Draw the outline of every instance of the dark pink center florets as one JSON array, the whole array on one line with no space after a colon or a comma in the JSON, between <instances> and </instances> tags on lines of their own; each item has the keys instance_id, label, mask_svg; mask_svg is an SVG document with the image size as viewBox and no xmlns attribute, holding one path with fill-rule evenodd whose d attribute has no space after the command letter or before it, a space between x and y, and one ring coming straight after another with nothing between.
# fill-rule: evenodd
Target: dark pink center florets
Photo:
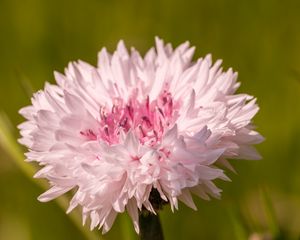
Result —
<instances>
[{"instance_id":1,"label":"dark pink center florets","mask_svg":"<svg viewBox=\"0 0 300 240\"><path fill-rule=\"evenodd\" d=\"M169 92L165 91L155 100L150 103L148 95L142 103L133 97L126 103L122 99L118 98L113 101L115 101L111 111L104 107L100 107L100 122L99 120L100 127L98 132L96 133L91 130L82 131L81 134L91 140L101 139L110 144L115 144L119 142L119 137L121 130L126 133L130 130L134 132L139 139L140 143L152 146L159 143L166 129L174 125L177 118L179 105L178 102L174 102L173 98Z\"/></svg>"}]
</instances>

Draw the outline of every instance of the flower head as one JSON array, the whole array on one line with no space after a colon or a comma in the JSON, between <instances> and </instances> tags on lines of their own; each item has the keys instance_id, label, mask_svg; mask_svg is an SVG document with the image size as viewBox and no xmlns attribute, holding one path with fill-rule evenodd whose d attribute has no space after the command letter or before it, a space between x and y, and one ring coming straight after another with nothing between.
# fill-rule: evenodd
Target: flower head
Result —
<instances>
[{"instance_id":1,"label":"flower head","mask_svg":"<svg viewBox=\"0 0 300 240\"><path fill-rule=\"evenodd\" d=\"M237 74L230 69L226 73L222 71L220 59L213 64L210 55L192 62L194 47L189 47L188 41L173 50L170 44L164 45L163 41L156 37L156 50L152 48L143 57L133 48L130 54L121 40L116 50L111 56L104 47L99 54L97 68L81 61L70 63L64 74L55 73L56 85L46 84L44 89L34 94L31 105L19 111L28 120L19 126L22 137L19 141L28 147L27 160L38 162L42 167L35 177L48 179L52 187L39 197L39 201L49 201L73 189L74 194L68 212L80 204L84 221L90 216L92 229L99 226L105 232L111 228L117 214L127 210L133 221L138 233L138 211L144 208L153 213L158 208L153 195L157 196L164 202L168 202L173 210L178 208L178 199L196 210L191 194L195 194L204 199L220 196L221 191L212 181L216 179L228 179L222 170L215 165L232 168L227 159L256 159L261 158L252 145L259 143L264 139L254 129L251 120L259 109L252 96L244 94L234 94L238 87Z\"/></svg>"}]
</instances>

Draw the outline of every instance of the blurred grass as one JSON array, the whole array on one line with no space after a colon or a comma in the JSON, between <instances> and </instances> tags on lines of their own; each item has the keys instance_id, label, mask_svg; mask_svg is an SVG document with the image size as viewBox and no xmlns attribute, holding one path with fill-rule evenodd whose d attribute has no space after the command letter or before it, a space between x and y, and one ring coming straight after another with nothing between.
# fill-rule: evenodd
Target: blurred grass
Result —
<instances>
[{"instance_id":1,"label":"blurred grass","mask_svg":"<svg viewBox=\"0 0 300 240\"><path fill-rule=\"evenodd\" d=\"M155 34L176 45L183 41L188 40L197 47L196 57L209 53L213 54L214 59L223 58L225 68L232 67L239 72L239 78L242 83L240 91L255 95L261 108L255 122L267 140L258 147L264 158L262 161L232 161L238 174L228 173L233 181L229 183L217 182L224 190L222 200L213 200L209 202L197 200L198 212L193 211L182 205L175 215L167 207L161 214L166 239L243 239L237 236L249 237L254 232L261 234L273 234L275 239L298 239L300 235L300 110L299 106L300 100L300 1L296 0L281 1L277 0L215 0L209 1L189 0L185 1L155 0L150 1L126 0L88 0L84 1L56 0L49 1L31 0L0 0L0 111L6 113L12 122L11 131L13 141L18 138L18 133L14 127L23 120L17 113L22 106L29 104L28 94L43 87L45 81L53 82L53 70L62 71L69 61L80 59L95 64L97 53L103 45L113 50L118 40L123 38L128 46L134 46L143 53L153 44ZM8 154L9 148L0 150L0 239L83 239L84 235L55 203L38 203L36 198L43 190L29 178L25 176L18 166L23 166L28 175L32 175L31 164L14 164L15 156ZM106 235L104 239L133 239L132 225L126 215L118 218L112 230ZM262 197L261 188L266 188L268 201ZM17 154L20 162L22 154L21 149ZM265 213L271 209L271 216Z\"/></svg>"}]
</instances>

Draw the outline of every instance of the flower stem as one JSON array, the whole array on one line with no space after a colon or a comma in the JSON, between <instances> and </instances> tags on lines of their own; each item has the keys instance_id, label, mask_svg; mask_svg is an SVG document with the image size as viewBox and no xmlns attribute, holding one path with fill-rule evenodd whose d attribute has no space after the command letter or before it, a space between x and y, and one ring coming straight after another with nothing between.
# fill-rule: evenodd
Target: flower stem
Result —
<instances>
[{"instance_id":1,"label":"flower stem","mask_svg":"<svg viewBox=\"0 0 300 240\"><path fill-rule=\"evenodd\" d=\"M158 214L156 215L147 211L144 210L140 213L139 218L140 236L140 240L162 240L164 239L161 225L160 220Z\"/></svg>"}]
</instances>

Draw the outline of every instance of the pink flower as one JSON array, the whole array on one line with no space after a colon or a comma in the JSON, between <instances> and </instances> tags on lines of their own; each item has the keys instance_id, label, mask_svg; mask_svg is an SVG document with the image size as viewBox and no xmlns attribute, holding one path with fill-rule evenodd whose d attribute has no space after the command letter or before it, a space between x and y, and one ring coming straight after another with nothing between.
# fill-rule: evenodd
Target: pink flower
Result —
<instances>
[{"instance_id":1,"label":"pink flower","mask_svg":"<svg viewBox=\"0 0 300 240\"><path fill-rule=\"evenodd\" d=\"M99 54L98 68L81 61L70 63L64 75L55 72L56 85L46 83L44 90L36 92L32 99L32 105L21 109L20 113L28 120L19 126L22 137L19 141L28 148L27 161L37 161L42 167L34 177L48 179L52 187L38 198L45 203L73 189L74 194L68 212L80 204L84 222L90 216L92 229L97 226L107 232L111 227L117 214L126 210L133 220L135 230L139 232L138 221L138 211L144 208L154 213L157 209L150 193L156 191L162 201L168 202L173 210L178 208L178 199L195 210L196 208L190 193L195 194L204 199L220 196L221 190L214 185L213 180L218 179L228 180L223 171L216 164L231 168L227 159L259 159L260 157L252 145L259 143L264 139L254 129L251 120L259 109L252 96L234 93L240 85L237 81L237 73L230 69L224 73L220 67L221 59L212 64L211 54L192 63L192 57L195 49L185 42L174 50L170 44L164 45L163 41L156 38L156 50L151 48L143 58L134 48L129 53L121 40L114 54L109 54L104 47Z\"/></svg>"}]
</instances>

